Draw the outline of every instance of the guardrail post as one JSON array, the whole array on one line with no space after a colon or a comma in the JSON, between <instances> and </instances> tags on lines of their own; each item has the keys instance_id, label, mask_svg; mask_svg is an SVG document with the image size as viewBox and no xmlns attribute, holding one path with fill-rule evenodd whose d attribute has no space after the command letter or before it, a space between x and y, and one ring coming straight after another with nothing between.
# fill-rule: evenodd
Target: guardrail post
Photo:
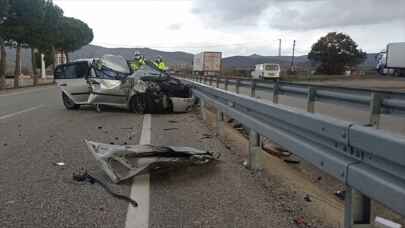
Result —
<instances>
[{"instance_id":1,"label":"guardrail post","mask_svg":"<svg viewBox=\"0 0 405 228\"><path fill-rule=\"evenodd\" d=\"M224 80L224 88L227 92L228 88L228 84L229 82L228 83L228 78L225 77Z\"/></svg>"},{"instance_id":2,"label":"guardrail post","mask_svg":"<svg viewBox=\"0 0 405 228\"><path fill-rule=\"evenodd\" d=\"M280 90L279 83L277 80L274 84L273 91L273 95L272 100L274 104L278 104L279 102L279 94Z\"/></svg>"},{"instance_id":3,"label":"guardrail post","mask_svg":"<svg viewBox=\"0 0 405 228\"><path fill-rule=\"evenodd\" d=\"M254 79L252 79L251 84L251 88L250 95L251 97L255 97L256 95L256 80Z\"/></svg>"},{"instance_id":4,"label":"guardrail post","mask_svg":"<svg viewBox=\"0 0 405 228\"><path fill-rule=\"evenodd\" d=\"M216 79L216 88L219 88L220 78L220 76L217 76Z\"/></svg>"},{"instance_id":5,"label":"guardrail post","mask_svg":"<svg viewBox=\"0 0 405 228\"><path fill-rule=\"evenodd\" d=\"M220 139L224 139L225 132L224 129L224 113L218 110L217 112L216 127L216 132L218 136Z\"/></svg>"},{"instance_id":6,"label":"guardrail post","mask_svg":"<svg viewBox=\"0 0 405 228\"><path fill-rule=\"evenodd\" d=\"M203 120L205 121L207 120L206 107L206 102L202 99L200 99L200 109L201 115Z\"/></svg>"},{"instance_id":7,"label":"guardrail post","mask_svg":"<svg viewBox=\"0 0 405 228\"><path fill-rule=\"evenodd\" d=\"M240 92L240 79L238 79L237 78L235 87L235 91L238 95Z\"/></svg>"},{"instance_id":8,"label":"guardrail post","mask_svg":"<svg viewBox=\"0 0 405 228\"><path fill-rule=\"evenodd\" d=\"M371 96L370 108L369 125L374 127L379 128L379 126L381 111L383 100L383 96L380 94L376 93L372 93Z\"/></svg>"},{"instance_id":9,"label":"guardrail post","mask_svg":"<svg viewBox=\"0 0 405 228\"><path fill-rule=\"evenodd\" d=\"M209 76L209 85L212 86L213 76Z\"/></svg>"},{"instance_id":10,"label":"guardrail post","mask_svg":"<svg viewBox=\"0 0 405 228\"><path fill-rule=\"evenodd\" d=\"M256 170L261 170L263 167L263 160L262 149L260 143L260 135L256 132L254 130L250 129L249 138L249 153L248 157L247 166L249 169Z\"/></svg>"},{"instance_id":11,"label":"guardrail post","mask_svg":"<svg viewBox=\"0 0 405 228\"><path fill-rule=\"evenodd\" d=\"M358 192L350 187L347 187L345 194L345 217L344 221L345 225L344 228L372 228L371 215L371 200L367 197Z\"/></svg>"},{"instance_id":12,"label":"guardrail post","mask_svg":"<svg viewBox=\"0 0 405 228\"><path fill-rule=\"evenodd\" d=\"M316 92L316 89L312 87L311 87L308 89L307 102L306 108L307 112L314 113L315 111Z\"/></svg>"}]
</instances>

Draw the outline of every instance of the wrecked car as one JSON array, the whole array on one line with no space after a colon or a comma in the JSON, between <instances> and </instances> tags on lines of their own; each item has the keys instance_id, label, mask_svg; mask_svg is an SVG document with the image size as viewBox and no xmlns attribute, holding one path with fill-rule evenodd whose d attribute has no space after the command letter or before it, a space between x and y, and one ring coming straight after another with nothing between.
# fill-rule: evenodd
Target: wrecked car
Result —
<instances>
[{"instance_id":1,"label":"wrecked car","mask_svg":"<svg viewBox=\"0 0 405 228\"><path fill-rule=\"evenodd\" d=\"M219 159L220 154L188 147L157 146L151 145L113 145L84 140L87 146L89 151L96 159L101 167L114 183L117 183L137 175L140 175L148 173L152 170L160 169L166 167L171 167L177 165L200 165L209 163L211 161Z\"/></svg>"},{"instance_id":2,"label":"wrecked car","mask_svg":"<svg viewBox=\"0 0 405 228\"><path fill-rule=\"evenodd\" d=\"M140 69L133 71L128 62L124 57L113 55L106 55L101 58L95 59L86 59L76 60L70 63L57 66L54 73L55 78L57 85L62 91L62 99L64 106L68 109L79 109L81 105L111 106L128 109L133 112L142 113L188 112L194 102L193 101L190 87L184 84L179 80L160 70L151 62L147 61Z\"/></svg>"}]
</instances>

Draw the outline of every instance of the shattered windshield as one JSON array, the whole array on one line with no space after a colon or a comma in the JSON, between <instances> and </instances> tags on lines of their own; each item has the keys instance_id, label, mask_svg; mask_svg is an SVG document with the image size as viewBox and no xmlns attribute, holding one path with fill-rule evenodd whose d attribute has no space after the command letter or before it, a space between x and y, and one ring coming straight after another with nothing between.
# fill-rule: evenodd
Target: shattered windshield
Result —
<instances>
[{"instance_id":1,"label":"shattered windshield","mask_svg":"<svg viewBox=\"0 0 405 228\"><path fill-rule=\"evenodd\" d=\"M109 55L105 55L100 59L94 60L93 65L93 67L95 71L96 77L102 79L119 80L123 80L127 78L130 74L131 72L127 62L123 57L119 56Z\"/></svg>"}]
</instances>

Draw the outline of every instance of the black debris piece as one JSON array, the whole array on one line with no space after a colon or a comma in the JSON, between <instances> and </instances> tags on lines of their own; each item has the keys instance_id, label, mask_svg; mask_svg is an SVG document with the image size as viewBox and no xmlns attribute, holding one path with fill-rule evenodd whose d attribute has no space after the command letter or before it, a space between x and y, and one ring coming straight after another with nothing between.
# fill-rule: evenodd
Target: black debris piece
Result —
<instances>
[{"instance_id":1,"label":"black debris piece","mask_svg":"<svg viewBox=\"0 0 405 228\"><path fill-rule=\"evenodd\" d=\"M298 164L301 162L299 160L293 159L284 159L284 163L285 162L289 164Z\"/></svg>"},{"instance_id":2,"label":"black debris piece","mask_svg":"<svg viewBox=\"0 0 405 228\"><path fill-rule=\"evenodd\" d=\"M167 122L172 123L178 123L178 121L174 120L170 120Z\"/></svg>"},{"instance_id":3,"label":"black debris piece","mask_svg":"<svg viewBox=\"0 0 405 228\"><path fill-rule=\"evenodd\" d=\"M9 145L6 143L3 144L4 148L5 147Z\"/></svg>"},{"instance_id":4,"label":"black debris piece","mask_svg":"<svg viewBox=\"0 0 405 228\"><path fill-rule=\"evenodd\" d=\"M73 180L77 181L78 182L90 182L88 183L93 184L97 183L98 184L106 190L109 194L118 199L126 201L130 203L135 207L139 206L138 205L137 202L129 197L113 192L106 184L94 177L89 174L88 173L87 171L83 171L78 173L73 173Z\"/></svg>"},{"instance_id":5,"label":"black debris piece","mask_svg":"<svg viewBox=\"0 0 405 228\"><path fill-rule=\"evenodd\" d=\"M317 179L313 182L317 183L315 182L320 182L322 180L322 176L321 176L317 177Z\"/></svg>"},{"instance_id":6,"label":"black debris piece","mask_svg":"<svg viewBox=\"0 0 405 228\"><path fill-rule=\"evenodd\" d=\"M104 128L101 126L96 127L101 130L102 129Z\"/></svg>"},{"instance_id":7,"label":"black debris piece","mask_svg":"<svg viewBox=\"0 0 405 228\"><path fill-rule=\"evenodd\" d=\"M115 137L115 140L119 140L119 137Z\"/></svg>"},{"instance_id":8,"label":"black debris piece","mask_svg":"<svg viewBox=\"0 0 405 228\"><path fill-rule=\"evenodd\" d=\"M166 128L162 130L167 131L178 130L178 128Z\"/></svg>"},{"instance_id":9,"label":"black debris piece","mask_svg":"<svg viewBox=\"0 0 405 228\"><path fill-rule=\"evenodd\" d=\"M212 135L208 134L203 134L201 138L199 139L208 139L212 138Z\"/></svg>"},{"instance_id":10,"label":"black debris piece","mask_svg":"<svg viewBox=\"0 0 405 228\"><path fill-rule=\"evenodd\" d=\"M114 142L110 142L111 146L112 145L116 144Z\"/></svg>"},{"instance_id":11,"label":"black debris piece","mask_svg":"<svg viewBox=\"0 0 405 228\"><path fill-rule=\"evenodd\" d=\"M312 200L309 194L306 194L304 198L305 201L308 202L312 202Z\"/></svg>"},{"instance_id":12,"label":"black debris piece","mask_svg":"<svg viewBox=\"0 0 405 228\"><path fill-rule=\"evenodd\" d=\"M345 200L345 195L346 191L344 190L340 191L336 191L335 193L335 196L339 198L341 200Z\"/></svg>"}]
</instances>

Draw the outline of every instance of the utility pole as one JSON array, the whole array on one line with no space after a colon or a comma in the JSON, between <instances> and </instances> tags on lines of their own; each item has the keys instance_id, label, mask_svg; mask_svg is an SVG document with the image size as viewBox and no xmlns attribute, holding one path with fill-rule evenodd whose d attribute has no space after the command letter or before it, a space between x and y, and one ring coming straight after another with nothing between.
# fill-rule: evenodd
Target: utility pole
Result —
<instances>
[{"instance_id":1,"label":"utility pole","mask_svg":"<svg viewBox=\"0 0 405 228\"><path fill-rule=\"evenodd\" d=\"M293 72L295 71L294 67L295 63L295 52L296 40L294 40L293 45L293 49L291 62L290 71Z\"/></svg>"},{"instance_id":2,"label":"utility pole","mask_svg":"<svg viewBox=\"0 0 405 228\"><path fill-rule=\"evenodd\" d=\"M282 44L282 39L279 39L279 43L278 56L281 57L282 53L281 54L282 48L282 46L281 48Z\"/></svg>"}]
</instances>

